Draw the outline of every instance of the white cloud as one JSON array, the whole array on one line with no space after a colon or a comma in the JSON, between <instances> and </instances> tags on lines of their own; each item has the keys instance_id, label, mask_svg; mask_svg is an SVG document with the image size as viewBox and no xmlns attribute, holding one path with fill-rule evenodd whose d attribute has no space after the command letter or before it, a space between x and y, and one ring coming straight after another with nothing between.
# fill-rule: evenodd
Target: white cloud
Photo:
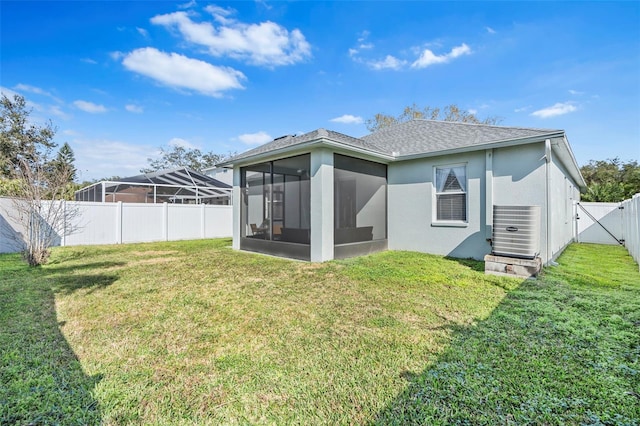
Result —
<instances>
[{"instance_id":1,"label":"white cloud","mask_svg":"<svg viewBox=\"0 0 640 426\"><path fill-rule=\"evenodd\" d=\"M26 84L20 83L13 87L17 90L21 92L26 92L44 96L48 97L60 104L64 102L58 98L50 92L38 87Z\"/></svg>"},{"instance_id":2,"label":"white cloud","mask_svg":"<svg viewBox=\"0 0 640 426\"><path fill-rule=\"evenodd\" d=\"M468 45L464 43L461 45L453 48L449 53L441 55L437 55L433 53L430 49L425 49L420 56L412 65L413 68L424 68L436 64L447 63L456 58L465 55L471 54L471 50Z\"/></svg>"},{"instance_id":3,"label":"white cloud","mask_svg":"<svg viewBox=\"0 0 640 426\"><path fill-rule=\"evenodd\" d=\"M114 61L118 61L124 57L125 57L125 54L123 52L117 51L113 51L115 52L110 52L109 55Z\"/></svg>"},{"instance_id":4,"label":"white cloud","mask_svg":"<svg viewBox=\"0 0 640 426\"><path fill-rule=\"evenodd\" d=\"M574 90L570 89L572 90L568 90L569 94L574 95L574 96L581 95L585 94L585 92Z\"/></svg>"},{"instance_id":5,"label":"white cloud","mask_svg":"<svg viewBox=\"0 0 640 426\"><path fill-rule=\"evenodd\" d=\"M256 133L238 135L238 138L240 141L248 145L254 145L261 144L272 141L273 139L269 134L263 131L260 131Z\"/></svg>"},{"instance_id":6,"label":"white cloud","mask_svg":"<svg viewBox=\"0 0 640 426\"><path fill-rule=\"evenodd\" d=\"M178 5L178 8L181 9L188 9L195 6L197 4L195 0L190 0L189 2L182 4Z\"/></svg>"},{"instance_id":7,"label":"white cloud","mask_svg":"<svg viewBox=\"0 0 640 426\"><path fill-rule=\"evenodd\" d=\"M28 92L32 93L46 96L53 97L54 96L50 93L40 88L33 86L25 84L20 83L15 86L14 85L14 89L24 92Z\"/></svg>"},{"instance_id":8,"label":"white cloud","mask_svg":"<svg viewBox=\"0 0 640 426\"><path fill-rule=\"evenodd\" d=\"M341 123L344 124L359 124L363 123L363 118L359 116L349 115L351 114L346 114L339 117L334 118L329 120L331 122Z\"/></svg>"},{"instance_id":9,"label":"white cloud","mask_svg":"<svg viewBox=\"0 0 640 426\"><path fill-rule=\"evenodd\" d=\"M139 27L136 27L136 29L139 34L145 38L148 38L149 36L149 34L147 30L143 28Z\"/></svg>"},{"instance_id":10,"label":"white cloud","mask_svg":"<svg viewBox=\"0 0 640 426\"><path fill-rule=\"evenodd\" d=\"M492 28L488 26L486 27L485 28L487 32L487 33L492 34L496 34L496 31Z\"/></svg>"},{"instance_id":11,"label":"white cloud","mask_svg":"<svg viewBox=\"0 0 640 426\"><path fill-rule=\"evenodd\" d=\"M407 61L399 59L391 55L387 55L384 60L376 61L371 61L367 63L372 69L376 70L389 69L398 70L404 67L407 63Z\"/></svg>"},{"instance_id":12,"label":"white cloud","mask_svg":"<svg viewBox=\"0 0 640 426\"><path fill-rule=\"evenodd\" d=\"M355 47L349 49L348 52L349 56L353 58L357 62L364 62L359 58L357 56L361 50L370 50L374 48L374 44L366 40L370 36L370 31L364 30L359 34L357 39L358 45Z\"/></svg>"},{"instance_id":13,"label":"white cloud","mask_svg":"<svg viewBox=\"0 0 640 426\"><path fill-rule=\"evenodd\" d=\"M29 121L35 124L42 124L47 122L52 115L62 119L66 120L72 117L72 115L64 111L61 105L57 105L49 103L36 103L25 97L26 104L27 108L32 110L36 113L29 117ZM62 101L50 93L37 87L24 84L17 84L14 88L22 92L28 92L49 97L59 103L62 104ZM14 90L0 86L0 94L7 96L12 101L15 95L22 96L22 94Z\"/></svg>"},{"instance_id":14,"label":"white cloud","mask_svg":"<svg viewBox=\"0 0 640 426\"><path fill-rule=\"evenodd\" d=\"M181 138L173 137L168 143L169 146L178 147L182 147L188 149L197 149L197 147L193 144L186 140Z\"/></svg>"},{"instance_id":15,"label":"white cloud","mask_svg":"<svg viewBox=\"0 0 640 426\"><path fill-rule=\"evenodd\" d=\"M84 58L80 61L90 64L97 64L97 61L93 59L89 58Z\"/></svg>"},{"instance_id":16,"label":"white cloud","mask_svg":"<svg viewBox=\"0 0 640 426\"><path fill-rule=\"evenodd\" d=\"M471 114L476 115L478 112L478 110L476 109L468 109L468 112Z\"/></svg>"},{"instance_id":17,"label":"white cloud","mask_svg":"<svg viewBox=\"0 0 640 426\"><path fill-rule=\"evenodd\" d=\"M137 113L142 113L144 112L144 108L138 105L132 104L127 104L125 107L125 108L128 112Z\"/></svg>"},{"instance_id":18,"label":"white cloud","mask_svg":"<svg viewBox=\"0 0 640 426\"><path fill-rule=\"evenodd\" d=\"M97 113L102 113L107 112L107 108L102 105L97 104L87 101L81 100L77 100L72 103L75 107L85 112L94 114Z\"/></svg>"},{"instance_id":19,"label":"white cloud","mask_svg":"<svg viewBox=\"0 0 640 426\"><path fill-rule=\"evenodd\" d=\"M262 6L267 10L272 10L273 6L269 5L266 0L255 0L257 4L258 4Z\"/></svg>"},{"instance_id":20,"label":"white cloud","mask_svg":"<svg viewBox=\"0 0 640 426\"><path fill-rule=\"evenodd\" d=\"M369 36L370 35L370 31L366 30L363 30L359 35L358 39L357 39L359 43L363 43Z\"/></svg>"},{"instance_id":21,"label":"white cloud","mask_svg":"<svg viewBox=\"0 0 640 426\"><path fill-rule=\"evenodd\" d=\"M234 89L244 89L240 81L246 78L243 73L232 68L215 66L205 62L174 53L166 53L151 47L135 49L126 55L122 62L125 67L131 71L144 75L170 87L195 91L209 96L220 97L223 91Z\"/></svg>"},{"instance_id":22,"label":"white cloud","mask_svg":"<svg viewBox=\"0 0 640 426\"><path fill-rule=\"evenodd\" d=\"M146 145L136 145L126 142L110 140L77 138L70 142L74 150L76 161L76 166L79 172L79 178L82 180L98 179L116 175L124 177L140 174L140 169L148 165L147 159L157 148ZM106 157L110 161L105 161Z\"/></svg>"},{"instance_id":23,"label":"white cloud","mask_svg":"<svg viewBox=\"0 0 640 426\"><path fill-rule=\"evenodd\" d=\"M576 106L569 102L565 102L563 103L557 103L552 106L541 109L533 112L531 115L541 118L548 118L562 115L573 112L577 110Z\"/></svg>"},{"instance_id":24,"label":"white cloud","mask_svg":"<svg viewBox=\"0 0 640 426\"><path fill-rule=\"evenodd\" d=\"M288 65L300 62L311 56L311 47L300 30L296 29L290 31L275 22L267 21L256 24L249 24L237 21L232 17L235 11L231 9L226 9L216 6L210 5L205 8L213 17L218 26L211 22L196 22L191 19L189 13L182 11L156 16L151 19L152 24L160 25L170 29L176 29L184 39L192 43L206 47L212 56L227 56L257 65L272 66Z\"/></svg>"},{"instance_id":25,"label":"white cloud","mask_svg":"<svg viewBox=\"0 0 640 426\"><path fill-rule=\"evenodd\" d=\"M49 108L49 112L54 115L61 118L62 119L66 119L64 120L71 118L71 115L63 111L60 106L54 105Z\"/></svg>"},{"instance_id":26,"label":"white cloud","mask_svg":"<svg viewBox=\"0 0 640 426\"><path fill-rule=\"evenodd\" d=\"M514 109L514 112L518 113L520 112L524 112L530 109L531 108L530 104L529 106L526 106Z\"/></svg>"},{"instance_id":27,"label":"white cloud","mask_svg":"<svg viewBox=\"0 0 640 426\"><path fill-rule=\"evenodd\" d=\"M5 87L0 86L0 93L8 98L13 99L14 97L15 96L20 94L18 93Z\"/></svg>"}]
</instances>

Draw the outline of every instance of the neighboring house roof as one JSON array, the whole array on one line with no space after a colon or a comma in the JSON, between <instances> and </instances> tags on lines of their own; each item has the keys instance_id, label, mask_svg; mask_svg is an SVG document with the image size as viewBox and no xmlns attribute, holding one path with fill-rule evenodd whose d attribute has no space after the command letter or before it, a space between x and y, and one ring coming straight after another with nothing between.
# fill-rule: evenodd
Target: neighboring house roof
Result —
<instances>
[{"instance_id":1,"label":"neighboring house roof","mask_svg":"<svg viewBox=\"0 0 640 426\"><path fill-rule=\"evenodd\" d=\"M423 156L442 155L450 153L534 142L550 139L556 141L559 154L580 187L586 187L563 130L500 126L490 125L419 119L415 119L387 127L361 138L352 137L338 132L320 129L299 136L291 135L285 136L233 157L218 165L228 167L234 164L258 161L266 157L295 150L312 145L325 145L349 149L372 155L388 161L400 161Z\"/></svg>"}]
</instances>

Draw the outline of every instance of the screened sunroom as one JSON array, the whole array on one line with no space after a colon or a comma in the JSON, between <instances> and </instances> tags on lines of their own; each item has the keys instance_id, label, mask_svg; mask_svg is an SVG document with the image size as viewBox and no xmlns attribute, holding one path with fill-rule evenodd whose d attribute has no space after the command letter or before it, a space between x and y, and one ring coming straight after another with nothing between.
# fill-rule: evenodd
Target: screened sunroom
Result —
<instances>
[{"instance_id":1,"label":"screened sunroom","mask_svg":"<svg viewBox=\"0 0 640 426\"><path fill-rule=\"evenodd\" d=\"M310 231L310 154L250 165L241 169L241 223L240 235L242 239L241 247L247 250L258 251L304 259L309 259Z\"/></svg>"},{"instance_id":2,"label":"screened sunroom","mask_svg":"<svg viewBox=\"0 0 640 426\"><path fill-rule=\"evenodd\" d=\"M336 153L315 151L304 154L240 167L240 214L239 245L240 249L306 260L310 260L324 252L331 258L341 258L383 249L387 247L386 165Z\"/></svg>"}]
</instances>

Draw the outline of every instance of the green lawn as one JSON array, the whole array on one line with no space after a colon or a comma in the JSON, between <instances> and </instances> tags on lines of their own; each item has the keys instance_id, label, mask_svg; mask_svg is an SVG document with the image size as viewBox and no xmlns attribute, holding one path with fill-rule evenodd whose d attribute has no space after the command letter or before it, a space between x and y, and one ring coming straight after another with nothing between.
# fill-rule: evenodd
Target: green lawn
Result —
<instances>
[{"instance_id":1,"label":"green lawn","mask_svg":"<svg viewBox=\"0 0 640 426\"><path fill-rule=\"evenodd\" d=\"M527 281L483 275L483 263L407 252L390 252L318 265L232 251L229 240L200 241L54 249L49 265L29 270L16 255L0 255L0 424L408 424L640 424L640 273L622 247L573 244L541 280Z\"/></svg>"}]
</instances>

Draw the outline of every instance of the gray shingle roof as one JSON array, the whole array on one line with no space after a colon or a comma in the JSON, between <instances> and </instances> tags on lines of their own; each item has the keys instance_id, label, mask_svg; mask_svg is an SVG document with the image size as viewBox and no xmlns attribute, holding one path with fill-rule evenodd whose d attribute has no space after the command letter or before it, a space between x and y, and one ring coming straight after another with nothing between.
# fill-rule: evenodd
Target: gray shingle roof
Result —
<instances>
[{"instance_id":1,"label":"gray shingle roof","mask_svg":"<svg viewBox=\"0 0 640 426\"><path fill-rule=\"evenodd\" d=\"M398 157L423 154L497 142L545 135L563 131L559 130L498 126L418 119L393 125L361 138L356 138L337 132L320 129L297 136L288 135L277 139L231 158L222 164L229 164L240 160L322 139L332 141L345 146L366 150L378 154Z\"/></svg>"},{"instance_id":2,"label":"gray shingle roof","mask_svg":"<svg viewBox=\"0 0 640 426\"><path fill-rule=\"evenodd\" d=\"M399 156L422 154L482 144L539 136L562 131L558 130L497 126L489 125L416 119L386 128L366 136L361 139L387 153L395 152Z\"/></svg>"},{"instance_id":3,"label":"gray shingle roof","mask_svg":"<svg viewBox=\"0 0 640 426\"><path fill-rule=\"evenodd\" d=\"M225 161L224 163L229 163L262 154L313 141L323 139L334 141L340 144L357 148L383 153L371 144L361 139L349 136L335 131L327 130L321 128L301 135L289 135L277 138L270 142L235 156Z\"/></svg>"}]
</instances>

